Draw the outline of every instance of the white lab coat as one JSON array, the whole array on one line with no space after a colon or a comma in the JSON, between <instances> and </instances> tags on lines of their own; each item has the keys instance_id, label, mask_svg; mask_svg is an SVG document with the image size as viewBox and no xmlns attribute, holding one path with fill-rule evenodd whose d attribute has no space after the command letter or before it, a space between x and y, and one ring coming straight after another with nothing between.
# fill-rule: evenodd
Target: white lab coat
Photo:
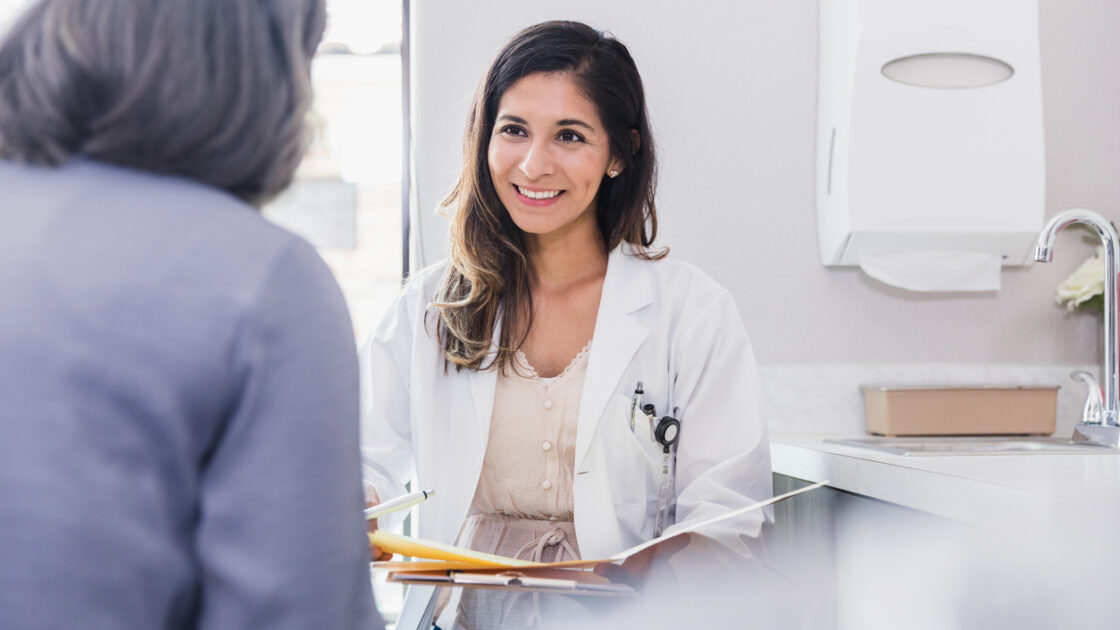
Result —
<instances>
[{"instance_id":1,"label":"white lab coat","mask_svg":"<svg viewBox=\"0 0 1120 630\"><path fill-rule=\"evenodd\" d=\"M677 458L677 527L768 498L772 492L768 441L751 345L731 294L695 267L673 259L648 261L622 253L621 248L610 254L579 410L575 456L574 525L583 558L606 557L651 538L661 471L661 450L640 431L630 431L630 402L637 381L643 381L646 403L653 402L659 415L676 411L681 427ZM421 489L435 489L436 496L420 506L418 536L452 544L474 498L488 439L497 372L445 369L441 351L433 337L434 315L424 316L444 270L443 263L414 275L360 352L362 399L362 446L365 478L385 501L404 492L403 482L415 476ZM750 556L747 538L758 537L765 515L753 511L722 530L707 531L726 553ZM410 627L432 593L430 588L412 588L406 601L401 628Z\"/></svg>"}]
</instances>

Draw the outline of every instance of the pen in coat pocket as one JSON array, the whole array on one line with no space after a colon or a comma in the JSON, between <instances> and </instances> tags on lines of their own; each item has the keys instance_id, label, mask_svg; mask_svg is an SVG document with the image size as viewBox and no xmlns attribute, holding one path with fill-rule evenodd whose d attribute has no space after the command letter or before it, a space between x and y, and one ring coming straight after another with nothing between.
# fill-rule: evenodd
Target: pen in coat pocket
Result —
<instances>
[{"instance_id":1,"label":"pen in coat pocket","mask_svg":"<svg viewBox=\"0 0 1120 630\"><path fill-rule=\"evenodd\" d=\"M629 424L631 432L634 432L635 416L635 411L642 409L643 395L643 383L638 381L633 395L630 413Z\"/></svg>"},{"instance_id":2,"label":"pen in coat pocket","mask_svg":"<svg viewBox=\"0 0 1120 630\"><path fill-rule=\"evenodd\" d=\"M417 491L365 509L364 514L366 520L371 520L390 513L409 508L422 502L434 495L434 490L426 490L424 491Z\"/></svg>"}]
</instances>

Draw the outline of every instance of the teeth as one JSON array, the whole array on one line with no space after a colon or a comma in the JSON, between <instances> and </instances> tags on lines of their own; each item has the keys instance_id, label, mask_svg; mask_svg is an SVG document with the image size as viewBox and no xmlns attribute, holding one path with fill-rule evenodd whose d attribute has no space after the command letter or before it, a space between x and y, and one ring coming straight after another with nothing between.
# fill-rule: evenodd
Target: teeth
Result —
<instances>
[{"instance_id":1,"label":"teeth","mask_svg":"<svg viewBox=\"0 0 1120 630\"><path fill-rule=\"evenodd\" d=\"M527 190L515 185L518 191L523 195L532 199L540 200L553 198L560 194L563 191L557 190L536 192Z\"/></svg>"}]
</instances>

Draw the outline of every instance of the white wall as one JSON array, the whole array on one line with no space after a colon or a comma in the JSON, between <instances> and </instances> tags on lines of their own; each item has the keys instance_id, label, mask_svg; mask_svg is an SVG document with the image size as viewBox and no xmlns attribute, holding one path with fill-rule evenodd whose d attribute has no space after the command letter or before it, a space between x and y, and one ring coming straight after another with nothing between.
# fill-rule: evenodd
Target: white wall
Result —
<instances>
[{"instance_id":1,"label":"white wall","mask_svg":"<svg viewBox=\"0 0 1120 630\"><path fill-rule=\"evenodd\" d=\"M628 45L644 77L661 160L661 182L658 200L662 226L659 241L672 247L673 254L698 264L734 292L762 364L931 362L1069 364L1098 362L1098 317L1066 313L1053 304L1053 288L1092 251L1073 234L1061 236L1054 264L1005 270L999 294L914 295L878 284L854 269L822 267L818 262L814 202L817 0L610 0L492 0L485 3L450 0L413 0L413 131L415 164L414 225L421 224L420 259L427 264L444 256L446 222L431 213L455 180L461 153L461 139L469 100L492 55L521 27L550 18L577 19L611 32ZM1070 206L1090 207L1120 223L1120 38L1120 3L1109 0L1040 0L1043 79L1047 153L1047 215Z\"/></svg>"}]
</instances>

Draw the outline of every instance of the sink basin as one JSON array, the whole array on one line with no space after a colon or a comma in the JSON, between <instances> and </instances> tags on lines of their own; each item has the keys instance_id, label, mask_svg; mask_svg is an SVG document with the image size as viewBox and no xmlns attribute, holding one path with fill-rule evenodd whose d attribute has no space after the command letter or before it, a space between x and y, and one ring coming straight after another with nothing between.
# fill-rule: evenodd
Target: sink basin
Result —
<instances>
[{"instance_id":1,"label":"sink basin","mask_svg":"<svg viewBox=\"0 0 1120 630\"><path fill-rule=\"evenodd\" d=\"M1052 438L992 437L941 437L913 438L871 437L873 438L825 439L825 443L863 448L900 456L945 456L1065 453L1097 453L1104 454L1120 452L1112 448L1074 443L1067 439Z\"/></svg>"}]
</instances>

